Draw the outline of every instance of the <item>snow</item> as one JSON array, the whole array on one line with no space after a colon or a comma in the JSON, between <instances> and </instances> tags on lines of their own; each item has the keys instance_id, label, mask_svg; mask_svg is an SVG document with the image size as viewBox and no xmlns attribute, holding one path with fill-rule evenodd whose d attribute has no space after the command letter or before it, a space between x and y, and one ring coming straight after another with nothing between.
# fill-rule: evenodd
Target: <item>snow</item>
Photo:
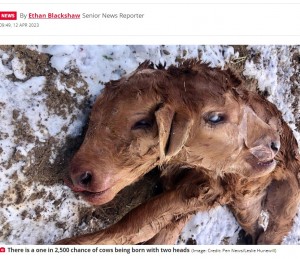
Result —
<instances>
[{"instance_id":1,"label":"snow","mask_svg":"<svg viewBox=\"0 0 300 259\"><path fill-rule=\"evenodd\" d=\"M49 244L58 239L70 236L75 232L75 227L85 230L86 225L78 225L79 207L90 206L79 199L67 188L59 184L49 187L38 183L26 187L25 196L29 198L19 204L12 201L17 200L16 194L7 195L7 191L14 187L15 183L11 178L16 173L19 181L27 182L26 168L35 162L30 152L35 148L33 141L25 140L17 143L14 133L16 129L16 121L20 121L22 116L27 118L28 129L39 143L45 143L52 137L59 143L63 143L68 136L75 136L79 134L85 122L86 117L78 107L74 107L72 112L65 116L56 114L47 107L45 100L50 97L42 90L48 87L45 76L33 76L29 78L26 74L26 64L12 52L0 50L0 195L5 197L0 208L0 224L4 227L9 226L10 233L7 239L0 239L0 243L9 244ZM75 68L81 77L87 84L91 102L93 102L102 89L105 82L118 79L122 76L131 72L143 61L148 59L156 63L164 63L168 66L175 63L177 58L196 58L200 56L202 61L208 63L212 66L224 67L229 63L239 58L239 54L230 46L158 46L154 45L146 46L76 46L27 46L32 50L51 55L50 63L52 68L64 75L69 75ZM295 125L299 118L295 112L295 108L290 105L296 100L291 91L291 77L297 68L292 64L292 51L290 46L249 46L248 50L254 55L259 55L255 62L251 59L246 61L244 76L258 80L258 88L269 93L268 99L275 104L282 111L284 119L288 122L299 142L300 138ZM236 244L240 228L229 210L225 207L219 207L210 211L196 214L186 226L181 236L183 241L192 238L196 240L198 244ZM56 89L62 93L68 92L77 98L78 103L83 102L83 95L75 93L84 86L84 82L79 81L74 88L68 87L59 76L54 81ZM291 232L285 239L284 244L300 244L300 220L298 215ZM17 152L24 158L8 167L6 162ZM58 226L57 222L64 222L67 226L68 231L63 232ZM51 149L50 164L56 157L55 149ZM35 193L42 193L41 199L29 199ZM15 110L21 111L16 118L12 118ZM33 209L38 207L47 209L39 212ZM56 200L60 200L60 206L55 205ZM99 221L92 223L102 225ZM63 131L63 127L67 127L67 131Z\"/></svg>"},{"instance_id":2,"label":"snow","mask_svg":"<svg viewBox=\"0 0 300 259\"><path fill-rule=\"evenodd\" d=\"M26 77L25 70L26 64L25 66L25 61L21 61L16 57L11 60L12 68L14 74L17 79L24 80Z\"/></svg>"},{"instance_id":3,"label":"snow","mask_svg":"<svg viewBox=\"0 0 300 259\"><path fill-rule=\"evenodd\" d=\"M237 242L239 230L241 229L235 220L231 212L225 207L220 206L207 212L198 213L188 222L183 231L181 235L180 240L178 243L183 245L190 238L196 240L198 245L202 244L204 245L207 244L215 245L222 244L236 244Z\"/></svg>"}]
</instances>

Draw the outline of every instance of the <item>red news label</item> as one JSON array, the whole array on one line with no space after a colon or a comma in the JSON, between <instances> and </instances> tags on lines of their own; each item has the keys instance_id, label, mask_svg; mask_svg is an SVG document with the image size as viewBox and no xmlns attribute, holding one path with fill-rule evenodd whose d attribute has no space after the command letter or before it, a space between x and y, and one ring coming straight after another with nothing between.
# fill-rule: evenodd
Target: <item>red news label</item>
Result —
<instances>
[{"instance_id":1,"label":"red news label","mask_svg":"<svg viewBox=\"0 0 300 259\"><path fill-rule=\"evenodd\" d=\"M0 253L4 253L5 251L5 247L0 247Z\"/></svg>"},{"instance_id":2,"label":"red news label","mask_svg":"<svg viewBox=\"0 0 300 259\"><path fill-rule=\"evenodd\" d=\"M17 20L17 12L11 11L0 11L0 20Z\"/></svg>"}]
</instances>

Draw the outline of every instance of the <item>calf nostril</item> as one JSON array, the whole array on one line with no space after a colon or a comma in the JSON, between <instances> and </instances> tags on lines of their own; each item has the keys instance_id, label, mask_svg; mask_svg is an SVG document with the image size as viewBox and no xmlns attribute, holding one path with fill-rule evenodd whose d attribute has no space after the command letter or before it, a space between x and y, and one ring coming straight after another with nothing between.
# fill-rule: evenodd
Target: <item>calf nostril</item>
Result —
<instances>
[{"instance_id":1,"label":"calf nostril","mask_svg":"<svg viewBox=\"0 0 300 259\"><path fill-rule=\"evenodd\" d=\"M80 175L79 179L79 183L82 185L86 186L87 185L91 182L92 178L92 173L89 171L85 171L84 173Z\"/></svg>"},{"instance_id":2,"label":"calf nostril","mask_svg":"<svg viewBox=\"0 0 300 259\"><path fill-rule=\"evenodd\" d=\"M271 145L271 149L276 152L278 152L280 147L280 146L279 142L272 142Z\"/></svg>"}]
</instances>

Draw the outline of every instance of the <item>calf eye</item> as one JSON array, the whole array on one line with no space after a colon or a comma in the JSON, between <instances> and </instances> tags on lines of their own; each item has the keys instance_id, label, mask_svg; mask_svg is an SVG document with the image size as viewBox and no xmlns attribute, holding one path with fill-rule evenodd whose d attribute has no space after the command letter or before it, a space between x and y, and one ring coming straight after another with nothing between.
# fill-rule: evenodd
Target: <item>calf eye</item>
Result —
<instances>
[{"instance_id":1,"label":"calf eye","mask_svg":"<svg viewBox=\"0 0 300 259\"><path fill-rule=\"evenodd\" d=\"M207 120L205 121L213 125L220 123L225 121L225 115L223 114L212 112L214 113L210 113L206 116L205 120Z\"/></svg>"},{"instance_id":2,"label":"calf eye","mask_svg":"<svg viewBox=\"0 0 300 259\"><path fill-rule=\"evenodd\" d=\"M147 129L151 128L153 124L152 120L147 119L143 119L138 121L132 126L132 130L141 129Z\"/></svg>"}]
</instances>

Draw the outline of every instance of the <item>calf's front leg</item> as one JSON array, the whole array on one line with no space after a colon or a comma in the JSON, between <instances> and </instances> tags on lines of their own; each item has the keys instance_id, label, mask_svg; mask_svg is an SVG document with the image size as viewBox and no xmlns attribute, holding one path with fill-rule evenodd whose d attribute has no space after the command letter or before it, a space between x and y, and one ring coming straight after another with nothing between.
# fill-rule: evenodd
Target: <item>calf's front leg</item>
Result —
<instances>
[{"instance_id":1,"label":"calf's front leg","mask_svg":"<svg viewBox=\"0 0 300 259\"><path fill-rule=\"evenodd\" d=\"M192 214L185 215L178 219L174 222L169 223L165 228L161 229L161 231L157 233L154 237L142 244L151 245L174 245L178 239L179 236L182 231L182 230L189 220L192 218L193 214L191 213Z\"/></svg>"},{"instance_id":2,"label":"calf's front leg","mask_svg":"<svg viewBox=\"0 0 300 259\"><path fill-rule=\"evenodd\" d=\"M288 233L291 229L293 222L293 220L297 212L300 199L300 190L298 180L296 176L292 174L288 174L287 178L284 180L274 180L271 184L268 189L266 198L264 208L269 214L269 222L266 231L261 234L258 239L258 244L281 244L283 239Z\"/></svg>"},{"instance_id":3,"label":"calf's front leg","mask_svg":"<svg viewBox=\"0 0 300 259\"><path fill-rule=\"evenodd\" d=\"M106 229L98 231L94 233L83 235L58 241L56 244L71 244L94 245L107 244L111 245L134 244L142 243L151 239L164 228L170 224L174 224L178 218L196 211L203 211L209 209L217 204L220 193L211 186L210 182L202 178L201 174L196 173L195 175L188 174L183 183L178 185L176 189L168 191L157 196L136 208L123 217L120 221ZM170 226L174 231L174 226L170 225ZM169 227L165 228L167 232Z\"/></svg>"}]
</instances>

